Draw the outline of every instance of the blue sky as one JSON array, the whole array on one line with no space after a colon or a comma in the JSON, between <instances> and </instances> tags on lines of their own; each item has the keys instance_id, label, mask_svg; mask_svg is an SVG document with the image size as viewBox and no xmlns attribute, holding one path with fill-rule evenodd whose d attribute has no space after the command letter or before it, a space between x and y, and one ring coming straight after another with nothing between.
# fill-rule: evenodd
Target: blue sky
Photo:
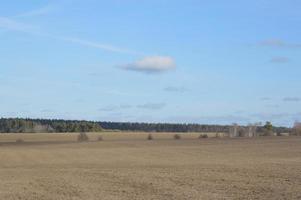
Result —
<instances>
[{"instance_id":1,"label":"blue sky","mask_svg":"<svg viewBox=\"0 0 301 200\"><path fill-rule=\"evenodd\" d=\"M301 58L301 2L296 0L258 0L250 1L228 0L188 0L184 1L170 0L113 0L109 1L93 0L32 0L22 1L1 1L0 14L0 117L59 118L111 121L166 122L221 124L229 124L235 122L244 124L270 120L277 125L291 126L295 120L301 120Z\"/></svg>"}]
</instances>

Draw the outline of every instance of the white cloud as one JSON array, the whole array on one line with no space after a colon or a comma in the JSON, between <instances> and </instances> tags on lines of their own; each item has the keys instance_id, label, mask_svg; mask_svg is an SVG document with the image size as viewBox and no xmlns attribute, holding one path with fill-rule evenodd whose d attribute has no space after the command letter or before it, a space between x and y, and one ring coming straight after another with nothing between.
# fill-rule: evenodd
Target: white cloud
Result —
<instances>
[{"instance_id":1,"label":"white cloud","mask_svg":"<svg viewBox=\"0 0 301 200\"><path fill-rule=\"evenodd\" d=\"M176 65L174 60L172 57L164 56L147 56L149 57L144 57L143 59L121 66L122 69L128 70L146 73L158 73L165 72L170 70L175 69Z\"/></svg>"}]
</instances>

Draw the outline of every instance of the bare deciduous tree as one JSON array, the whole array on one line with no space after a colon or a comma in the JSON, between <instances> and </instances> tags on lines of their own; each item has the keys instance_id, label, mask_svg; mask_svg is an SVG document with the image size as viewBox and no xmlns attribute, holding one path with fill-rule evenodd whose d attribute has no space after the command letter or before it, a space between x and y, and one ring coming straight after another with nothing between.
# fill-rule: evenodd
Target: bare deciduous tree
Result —
<instances>
[{"instance_id":1,"label":"bare deciduous tree","mask_svg":"<svg viewBox=\"0 0 301 200\"><path fill-rule=\"evenodd\" d=\"M301 136L301 122L297 122L297 120L294 124L292 134Z\"/></svg>"}]
</instances>

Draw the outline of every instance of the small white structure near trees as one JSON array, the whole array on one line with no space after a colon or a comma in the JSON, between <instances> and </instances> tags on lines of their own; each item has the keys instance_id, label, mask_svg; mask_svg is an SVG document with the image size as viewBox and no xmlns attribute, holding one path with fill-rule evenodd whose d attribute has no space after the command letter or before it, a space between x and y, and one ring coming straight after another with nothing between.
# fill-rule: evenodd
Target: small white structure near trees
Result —
<instances>
[{"instance_id":1,"label":"small white structure near trees","mask_svg":"<svg viewBox=\"0 0 301 200\"><path fill-rule=\"evenodd\" d=\"M229 129L229 137L233 138L234 137L238 137L238 131L239 127L238 124L234 123L233 123L231 127Z\"/></svg>"},{"instance_id":2,"label":"small white structure near trees","mask_svg":"<svg viewBox=\"0 0 301 200\"><path fill-rule=\"evenodd\" d=\"M258 123L250 124L247 126L239 126L238 124L234 123L229 129L229 137L233 138L236 137L256 137L260 135L257 132L257 126L261 125Z\"/></svg>"}]
</instances>

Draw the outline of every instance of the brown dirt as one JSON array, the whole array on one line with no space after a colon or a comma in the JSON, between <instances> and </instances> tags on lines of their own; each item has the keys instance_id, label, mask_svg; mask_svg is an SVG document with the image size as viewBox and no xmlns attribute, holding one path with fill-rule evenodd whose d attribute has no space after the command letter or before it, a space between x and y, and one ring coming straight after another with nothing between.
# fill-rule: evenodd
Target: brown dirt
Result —
<instances>
[{"instance_id":1,"label":"brown dirt","mask_svg":"<svg viewBox=\"0 0 301 200\"><path fill-rule=\"evenodd\" d=\"M76 135L64 134L46 134L0 135L0 141L6 142L0 145L0 199L10 200L17 199L75 200L82 199L88 200L101 199L105 200L124 199L128 200L137 199L176 199L180 200L191 199L301 199L301 137L263 137L251 139L235 139L219 138L197 139L198 135L182 135L181 140L174 140L172 134L154 134L154 140L147 140L147 134L137 135L137 133L116 133L112 135L106 133L102 134L104 141L81 143L75 143ZM21 137L26 141L20 144L10 143ZM100 134L90 134L90 139L95 141Z\"/></svg>"}]
</instances>

